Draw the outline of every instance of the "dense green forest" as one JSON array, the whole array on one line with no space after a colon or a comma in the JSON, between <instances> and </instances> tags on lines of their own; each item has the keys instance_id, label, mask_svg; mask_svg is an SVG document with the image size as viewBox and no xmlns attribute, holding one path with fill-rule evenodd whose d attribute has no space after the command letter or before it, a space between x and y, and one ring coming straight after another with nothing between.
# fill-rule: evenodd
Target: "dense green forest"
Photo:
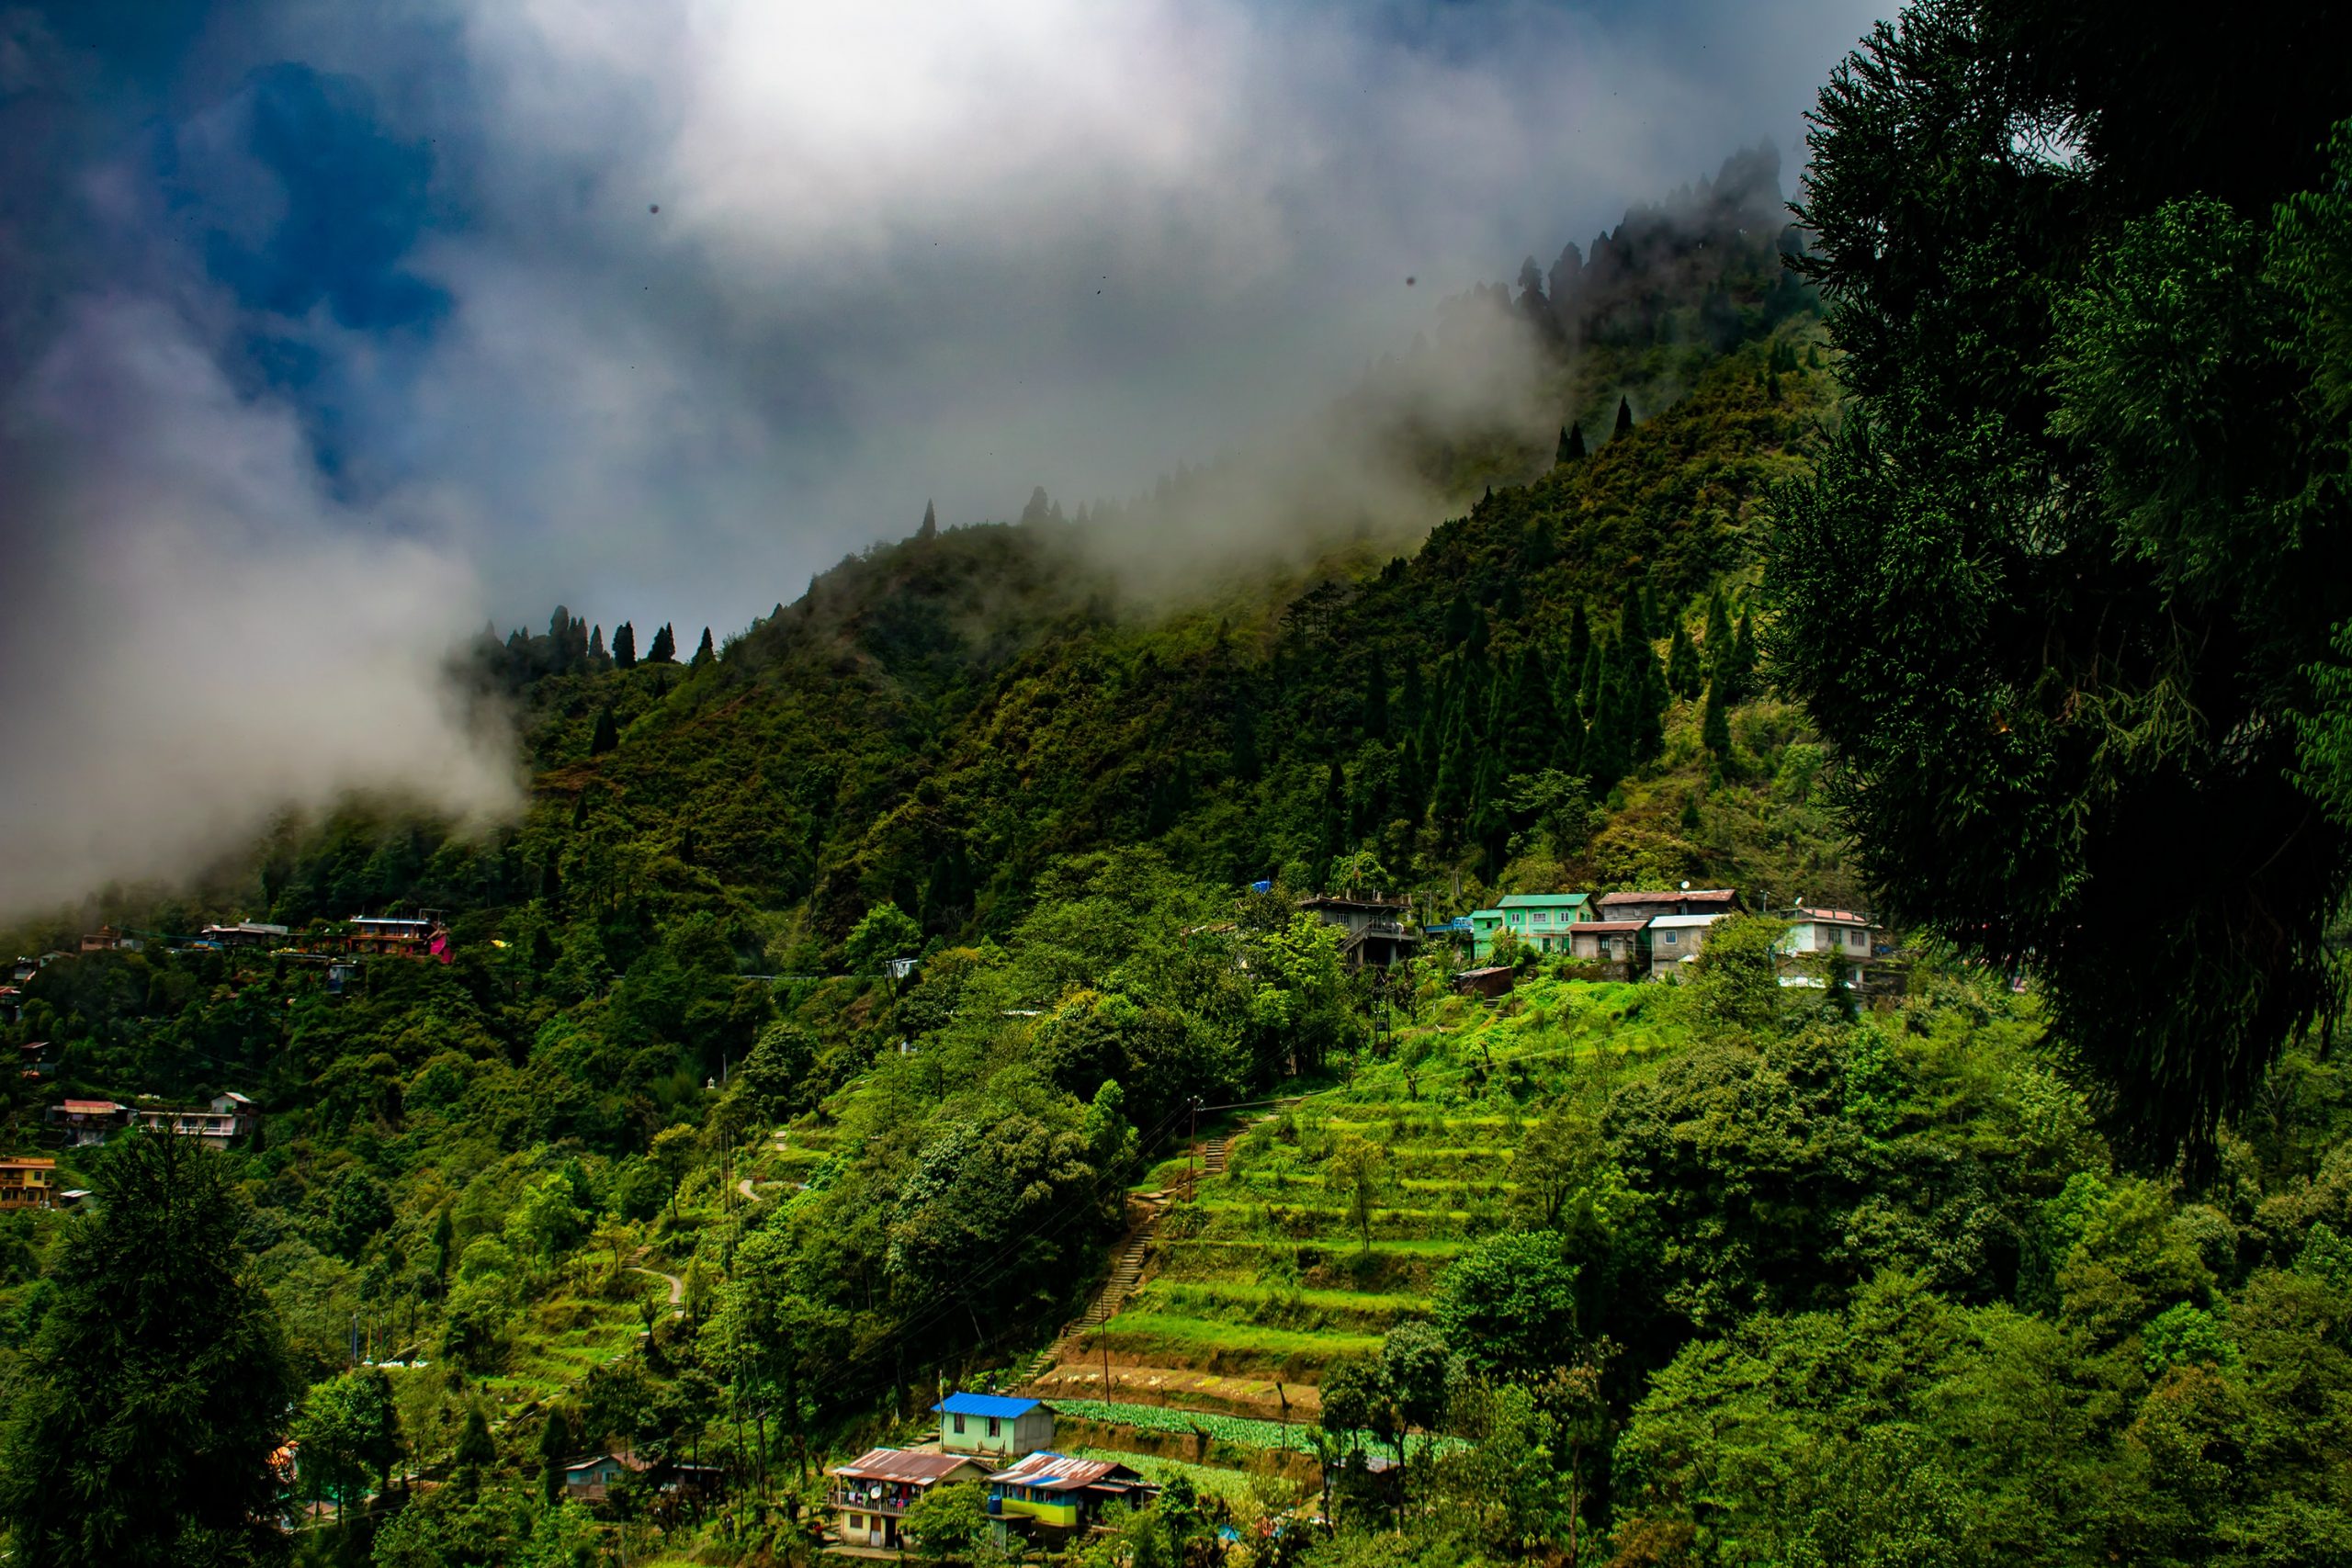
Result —
<instances>
[{"instance_id":1,"label":"dense green forest","mask_svg":"<svg viewBox=\"0 0 2352 1568\"><path fill-rule=\"evenodd\" d=\"M737 636L554 617L452 655L470 700L511 711L532 791L521 821L469 831L375 800L279 829L198 887L119 890L10 935L35 955L4 1037L56 1063L0 1089L10 1147L35 1153L64 1098L254 1099L260 1127L225 1153L139 1134L58 1153L85 1207L0 1213L0 1518L24 1563L372 1562L389 1568L813 1560L828 1461L922 1434L944 1388L1035 1387L1062 1411L1064 1445L1136 1464L1165 1489L1066 1554L1090 1565L2352 1562L2352 1086L2336 1062L2346 615L2334 559L2346 453L2341 284L2352 245L2340 86L2261 115L2183 66L2204 44L2156 27L2127 51L2024 5L1915 6L1825 88L1797 230L1762 154L1456 309L1500 314L1544 355L1556 445L1388 431L1460 513L1400 547L1335 525L1290 564L1251 563L1179 598L1138 593L1097 536L1153 526L1170 494L914 533L847 559ZM1690 885L1744 890L1684 984L1624 983L1527 951L1509 996L1458 995L1443 944L1389 972L1353 970L1301 897L1341 886L1408 895L1430 920L1521 892ZM1875 900L1902 924L1901 984L1865 1000L1833 968L1786 986L1771 908ZM630 1481L594 1508L561 1495L562 1461L612 1450L723 1472L725 1496L690 1506ZM367 957L338 987L315 953L352 915L426 912L448 924L449 960ZM944 1562L1001 1556L975 1498L952 1486L923 1506L921 1554ZM287 925L286 951L188 945L207 920ZM1148 1244L1138 1288L1080 1319L1131 1235ZM81 952L100 919L144 945ZM1376 379L1340 411L1383 418Z\"/></svg>"}]
</instances>

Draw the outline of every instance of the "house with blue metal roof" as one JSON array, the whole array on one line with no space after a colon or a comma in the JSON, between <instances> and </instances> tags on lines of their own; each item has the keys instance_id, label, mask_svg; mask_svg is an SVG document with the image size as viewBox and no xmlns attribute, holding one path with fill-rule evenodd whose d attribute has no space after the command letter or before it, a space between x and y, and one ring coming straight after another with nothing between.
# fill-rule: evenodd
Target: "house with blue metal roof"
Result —
<instances>
[{"instance_id":1,"label":"house with blue metal roof","mask_svg":"<svg viewBox=\"0 0 2352 1568\"><path fill-rule=\"evenodd\" d=\"M943 1452L1006 1458L1051 1447L1055 1429L1055 1414L1050 1406L1035 1399L958 1392L949 1394L933 1408L940 1418L939 1442Z\"/></svg>"}]
</instances>

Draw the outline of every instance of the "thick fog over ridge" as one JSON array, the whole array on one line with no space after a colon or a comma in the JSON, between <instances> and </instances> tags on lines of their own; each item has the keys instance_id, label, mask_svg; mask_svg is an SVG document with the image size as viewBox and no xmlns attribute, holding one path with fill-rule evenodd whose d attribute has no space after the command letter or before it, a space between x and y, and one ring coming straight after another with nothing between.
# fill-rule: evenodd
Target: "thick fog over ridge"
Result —
<instances>
[{"instance_id":1,"label":"thick fog over ridge","mask_svg":"<svg viewBox=\"0 0 2352 1568\"><path fill-rule=\"evenodd\" d=\"M84 5L0 16L0 127L32 155L1 174L0 260L12 302L0 307L0 513L15 559L1 636L18 741L0 773L11 816L39 817L45 848L0 874L0 908L64 897L101 879L182 872L287 801L318 806L352 786L404 789L453 811L495 810L512 782L440 687L439 651L483 621L539 624L559 599L594 621L737 628L844 553L910 530L930 498L945 524L1013 515L1039 482L1067 504L1136 493L1176 465L1252 446L1268 496L1349 469L1263 455L1433 320L1438 300L1579 242L1764 133L1790 149L1815 84L1870 21L1868 7L1815 5L1763 18L1734 6L1247 6L1222 0L818 12L717 0L661 11L604 0L421 1L370 9L292 2L263 6ZM1500 353L1493 384L1430 386L1432 407L1484 412L1518 373Z\"/></svg>"}]
</instances>

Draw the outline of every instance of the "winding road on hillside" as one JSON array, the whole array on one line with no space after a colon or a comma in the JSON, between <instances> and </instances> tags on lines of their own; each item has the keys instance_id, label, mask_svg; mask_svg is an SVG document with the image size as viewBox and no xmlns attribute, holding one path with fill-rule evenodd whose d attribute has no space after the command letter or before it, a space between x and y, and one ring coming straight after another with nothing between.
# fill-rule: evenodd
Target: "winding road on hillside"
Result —
<instances>
[{"instance_id":1,"label":"winding road on hillside","mask_svg":"<svg viewBox=\"0 0 2352 1568\"><path fill-rule=\"evenodd\" d=\"M682 1278L653 1269L639 1265L631 1265L631 1271L650 1276L664 1280L668 1287L668 1303L672 1308L673 1317L684 1317L682 1305L684 1283Z\"/></svg>"}]
</instances>

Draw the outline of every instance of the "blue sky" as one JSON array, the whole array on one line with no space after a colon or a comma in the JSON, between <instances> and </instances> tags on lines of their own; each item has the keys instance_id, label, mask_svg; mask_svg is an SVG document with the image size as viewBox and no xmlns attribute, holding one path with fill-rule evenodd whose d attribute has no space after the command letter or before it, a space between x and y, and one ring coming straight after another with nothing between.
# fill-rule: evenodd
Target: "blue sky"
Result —
<instances>
[{"instance_id":1,"label":"blue sky","mask_svg":"<svg viewBox=\"0 0 2352 1568\"><path fill-rule=\"evenodd\" d=\"M1876 7L1855 5L1240 4L1238 0L1035 0L826 8L755 0L75 0L1 11L0 321L0 521L17 561L0 656L76 694L55 740L77 774L133 766L141 741L91 728L190 638L231 641L382 713L387 740L274 736L265 712L209 712L194 687L170 695L196 716L170 746L209 766L208 734L326 782L420 749L400 724L433 725L430 658L369 661L322 650L405 631L419 649L482 621L541 624L559 600L594 621L738 628L848 551L909 531L932 498L946 524L1013 514L1036 483L1069 502L1125 494L1310 412L1430 322L1437 299L1555 255L1762 137L1796 170L1803 109ZM439 723L424 787L459 804L493 800L481 746ZM74 832L44 892L88 874ZM120 872L172 858L166 845L122 850Z\"/></svg>"}]
</instances>

